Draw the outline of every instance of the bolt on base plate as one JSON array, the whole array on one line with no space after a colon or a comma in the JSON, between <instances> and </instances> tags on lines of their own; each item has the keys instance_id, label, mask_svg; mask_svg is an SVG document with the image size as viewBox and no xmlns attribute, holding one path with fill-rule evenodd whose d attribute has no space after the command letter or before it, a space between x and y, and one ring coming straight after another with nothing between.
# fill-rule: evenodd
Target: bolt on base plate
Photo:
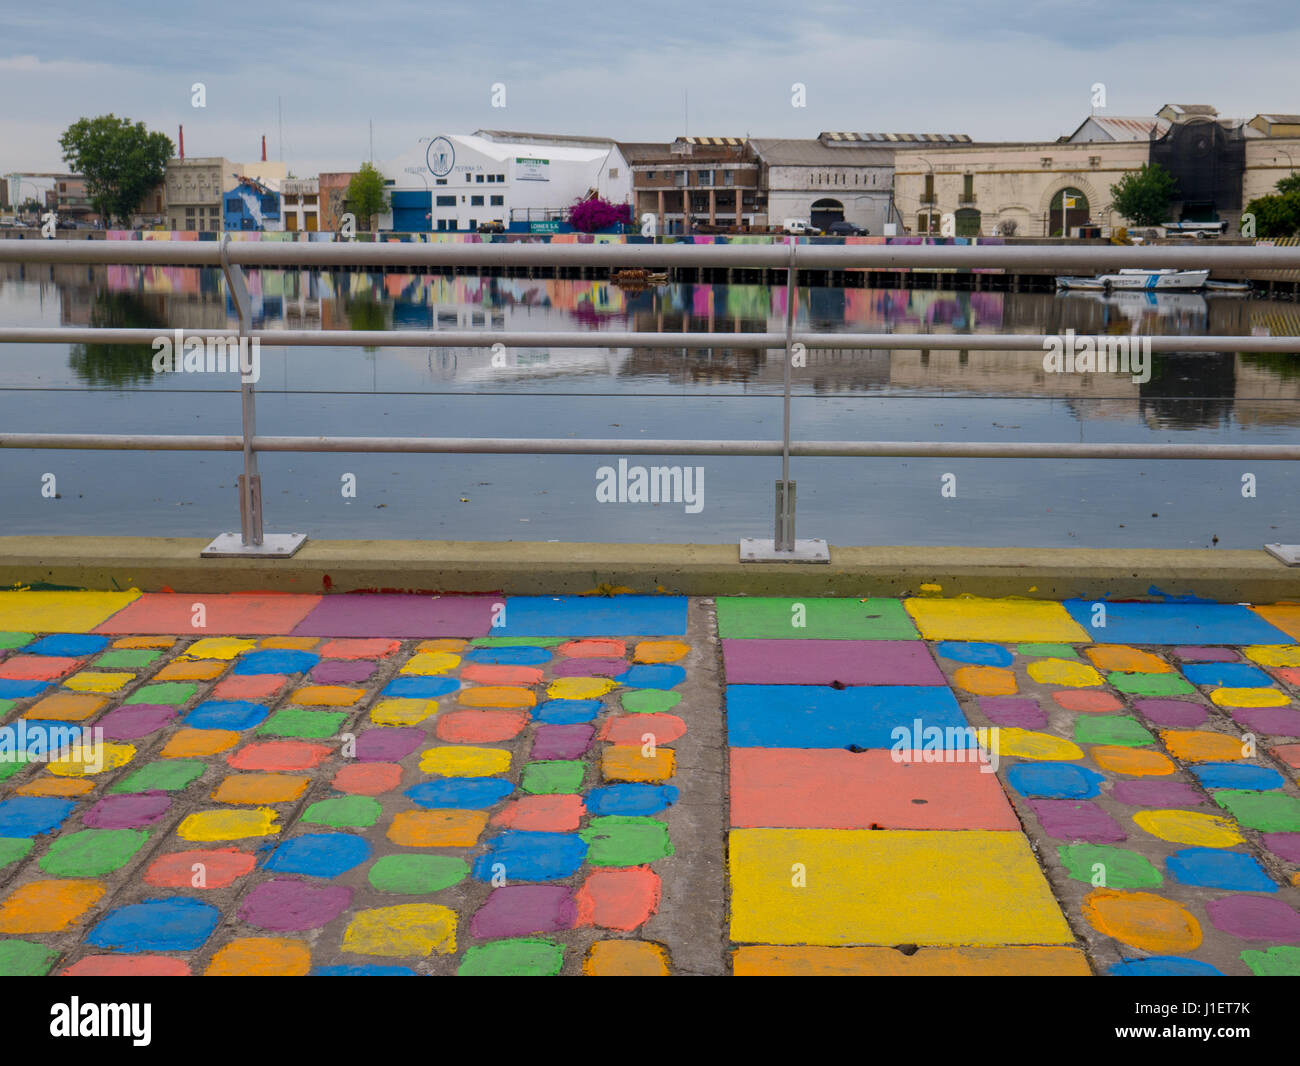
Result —
<instances>
[{"instance_id":1,"label":"bolt on base plate","mask_svg":"<svg viewBox=\"0 0 1300 1066\"><path fill-rule=\"evenodd\" d=\"M289 558L295 554L308 538L306 533L265 534L262 545L244 544L241 533L229 532L217 536L200 553L202 558Z\"/></svg>"},{"instance_id":2,"label":"bolt on base plate","mask_svg":"<svg viewBox=\"0 0 1300 1066\"><path fill-rule=\"evenodd\" d=\"M1264 545L1265 550L1287 566L1300 566L1300 544L1285 544L1273 543Z\"/></svg>"},{"instance_id":3,"label":"bolt on base plate","mask_svg":"<svg viewBox=\"0 0 1300 1066\"><path fill-rule=\"evenodd\" d=\"M823 539L795 539L793 551L776 549L774 538L741 538L740 543L740 562L777 562L830 563L830 557L827 541Z\"/></svg>"}]
</instances>

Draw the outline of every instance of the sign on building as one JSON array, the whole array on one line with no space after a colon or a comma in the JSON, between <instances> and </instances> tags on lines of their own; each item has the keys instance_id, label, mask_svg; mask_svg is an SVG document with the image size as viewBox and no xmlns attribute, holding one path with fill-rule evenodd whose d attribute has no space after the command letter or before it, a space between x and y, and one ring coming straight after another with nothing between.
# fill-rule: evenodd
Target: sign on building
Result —
<instances>
[{"instance_id":1,"label":"sign on building","mask_svg":"<svg viewBox=\"0 0 1300 1066\"><path fill-rule=\"evenodd\" d=\"M549 181L549 159L515 157L515 176L516 180Z\"/></svg>"}]
</instances>

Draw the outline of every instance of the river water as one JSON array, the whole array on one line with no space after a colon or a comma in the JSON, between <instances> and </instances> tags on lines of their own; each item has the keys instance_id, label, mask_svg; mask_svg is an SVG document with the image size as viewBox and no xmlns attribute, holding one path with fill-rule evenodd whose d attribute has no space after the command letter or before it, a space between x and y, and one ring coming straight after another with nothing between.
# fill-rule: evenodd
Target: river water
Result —
<instances>
[{"instance_id":1,"label":"river water","mask_svg":"<svg viewBox=\"0 0 1300 1066\"><path fill-rule=\"evenodd\" d=\"M430 329L429 348L261 348L257 429L267 435L385 435L779 439L781 428L782 353L751 348L714 350L510 348L494 367L491 351L438 346L437 331L462 329L777 332L784 329L785 290L759 285L674 284L633 295L605 282L253 270L249 275L258 329ZM1190 461L794 458L799 534L841 544L1135 547L1256 547L1267 541L1300 541L1300 474L1294 464ZM1158 353L1149 382L1124 374L1046 374L1041 352L815 351L794 377L793 434L796 439L1295 443L1300 437L1300 364L1295 356ZM598 499L597 489L621 456L274 454L261 455L266 529L335 538L717 542L772 535L773 484L780 474L779 457L628 457L629 466L690 466L696 499L649 503ZM0 533L209 536L238 527L238 453L6 450L0 454ZM805 288L797 300L797 328L845 332L1087 332L1224 335L1300 333L1297 305L1254 298ZM155 373L149 347L22 345L0 346L0 431L235 434L241 429L237 380L233 375ZM97 325L170 329L234 326L234 313L216 269L130 267L0 269L0 326Z\"/></svg>"}]
</instances>

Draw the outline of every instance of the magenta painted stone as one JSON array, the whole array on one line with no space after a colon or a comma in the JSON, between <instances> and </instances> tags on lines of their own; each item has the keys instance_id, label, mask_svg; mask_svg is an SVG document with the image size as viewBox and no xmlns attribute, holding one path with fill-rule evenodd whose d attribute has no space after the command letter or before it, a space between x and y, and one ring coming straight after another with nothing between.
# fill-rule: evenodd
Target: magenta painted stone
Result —
<instances>
[{"instance_id":1,"label":"magenta painted stone","mask_svg":"<svg viewBox=\"0 0 1300 1066\"><path fill-rule=\"evenodd\" d=\"M503 602L500 596L438 596L407 594L331 594L323 597L321 601L293 631L293 635L307 636L408 638L413 637L466 637L487 636L491 630L493 605Z\"/></svg>"},{"instance_id":2,"label":"magenta painted stone","mask_svg":"<svg viewBox=\"0 0 1300 1066\"><path fill-rule=\"evenodd\" d=\"M1249 895L1234 895L1209 901L1205 905L1208 916L1216 928L1242 939L1280 944L1300 943L1300 914L1280 900L1274 898Z\"/></svg>"},{"instance_id":3,"label":"magenta painted stone","mask_svg":"<svg viewBox=\"0 0 1300 1066\"><path fill-rule=\"evenodd\" d=\"M1287 707L1272 707L1270 708L1234 708L1231 713L1234 719L1252 732L1271 736L1300 737L1300 712Z\"/></svg>"},{"instance_id":4,"label":"magenta painted stone","mask_svg":"<svg viewBox=\"0 0 1300 1066\"><path fill-rule=\"evenodd\" d=\"M1176 781L1154 780L1125 780L1116 782L1111 793L1114 799L1127 805L1161 807L1192 807L1204 804L1204 797L1188 784Z\"/></svg>"},{"instance_id":5,"label":"magenta painted stone","mask_svg":"<svg viewBox=\"0 0 1300 1066\"><path fill-rule=\"evenodd\" d=\"M425 731L418 727L371 728L356 737L355 757L359 762L396 762L417 749L427 738Z\"/></svg>"},{"instance_id":6,"label":"magenta painted stone","mask_svg":"<svg viewBox=\"0 0 1300 1066\"><path fill-rule=\"evenodd\" d=\"M724 639L723 644L726 679L729 684L779 684L830 685L837 681L846 685L944 685L947 681L923 641L871 641L780 639Z\"/></svg>"},{"instance_id":7,"label":"magenta painted stone","mask_svg":"<svg viewBox=\"0 0 1300 1066\"><path fill-rule=\"evenodd\" d=\"M579 677L596 676L613 678L620 676L628 671L630 665L625 659L609 658L579 658L564 660L555 666L554 673L556 677Z\"/></svg>"},{"instance_id":8,"label":"magenta painted stone","mask_svg":"<svg viewBox=\"0 0 1300 1066\"><path fill-rule=\"evenodd\" d=\"M562 886L540 885L518 885L496 888L474 916L471 923L471 936L478 938L496 938L520 936L535 933L556 932L572 928L576 924L577 908L569 888Z\"/></svg>"},{"instance_id":9,"label":"magenta painted stone","mask_svg":"<svg viewBox=\"0 0 1300 1066\"><path fill-rule=\"evenodd\" d=\"M310 672L310 678L314 683L329 684L349 684L367 681L376 670L376 663L364 660L329 660L317 664Z\"/></svg>"},{"instance_id":10,"label":"magenta painted stone","mask_svg":"<svg viewBox=\"0 0 1300 1066\"><path fill-rule=\"evenodd\" d=\"M171 797L166 792L153 791L141 793L108 796L101 799L85 813L81 821L90 828L107 829L139 828L153 824L166 814L171 804Z\"/></svg>"},{"instance_id":11,"label":"magenta painted stone","mask_svg":"<svg viewBox=\"0 0 1300 1066\"><path fill-rule=\"evenodd\" d=\"M1171 699L1145 699L1133 701L1133 708L1155 725L1169 727L1193 727L1205 721L1208 715L1208 709L1203 704Z\"/></svg>"},{"instance_id":12,"label":"magenta painted stone","mask_svg":"<svg viewBox=\"0 0 1300 1066\"><path fill-rule=\"evenodd\" d=\"M1300 832L1262 833L1262 839L1266 847L1277 856L1289 862L1300 863Z\"/></svg>"},{"instance_id":13,"label":"magenta painted stone","mask_svg":"<svg viewBox=\"0 0 1300 1066\"><path fill-rule=\"evenodd\" d=\"M531 760L548 759L571 760L581 758L587 751L595 731L594 726L582 723L578 724L547 724L539 726L536 731L530 756Z\"/></svg>"},{"instance_id":14,"label":"magenta painted stone","mask_svg":"<svg viewBox=\"0 0 1300 1066\"><path fill-rule=\"evenodd\" d=\"M1112 843L1126 840L1127 834L1102 808L1091 802L1070 800L1040 800L1028 801L1047 835L1069 841L1082 841L1092 843Z\"/></svg>"},{"instance_id":15,"label":"magenta painted stone","mask_svg":"<svg viewBox=\"0 0 1300 1066\"><path fill-rule=\"evenodd\" d=\"M327 885L319 886L292 879L277 879L259 885L250 892L239 909L239 917L251 925L270 931L282 932L311 930L321 928L340 915L351 903L352 889L342 885Z\"/></svg>"},{"instance_id":16,"label":"magenta painted stone","mask_svg":"<svg viewBox=\"0 0 1300 1066\"><path fill-rule=\"evenodd\" d=\"M1040 707L1036 699L1025 697L980 697L979 702L980 710L995 724L999 726L1032 729L1040 729L1048 724L1048 716Z\"/></svg>"},{"instance_id":17,"label":"magenta painted stone","mask_svg":"<svg viewBox=\"0 0 1300 1066\"><path fill-rule=\"evenodd\" d=\"M178 714L174 708L160 705L139 704L120 707L102 718L95 724L103 729L104 739L112 741L134 740L154 732L168 724Z\"/></svg>"},{"instance_id":18,"label":"magenta painted stone","mask_svg":"<svg viewBox=\"0 0 1300 1066\"><path fill-rule=\"evenodd\" d=\"M1185 662L1237 662L1240 658L1239 652L1231 648L1218 647L1178 646L1173 649L1173 655L1178 659Z\"/></svg>"}]
</instances>

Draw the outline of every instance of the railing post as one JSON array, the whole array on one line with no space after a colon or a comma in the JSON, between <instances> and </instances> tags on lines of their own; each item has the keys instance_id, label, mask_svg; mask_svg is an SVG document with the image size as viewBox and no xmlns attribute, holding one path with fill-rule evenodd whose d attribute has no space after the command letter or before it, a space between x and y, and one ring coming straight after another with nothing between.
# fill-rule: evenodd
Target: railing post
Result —
<instances>
[{"instance_id":1,"label":"railing post","mask_svg":"<svg viewBox=\"0 0 1300 1066\"><path fill-rule=\"evenodd\" d=\"M741 562L795 561L800 562L829 562L829 552L825 540L797 540L795 532L796 508L796 484L788 477L791 440L791 406L792 370L795 354L793 338L794 334L795 308L798 293L796 265L798 237L789 242L786 283L785 338L783 365L783 421L781 478L775 485L775 522L773 539L742 538L740 545Z\"/></svg>"},{"instance_id":2,"label":"railing post","mask_svg":"<svg viewBox=\"0 0 1300 1066\"><path fill-rule=\"evenodd\" d=\"M265 535L263 527L261 481L254 441L256 434L255 380L249 380L243 372L242 354L249 350L252 329L251 304L242 268L229 259L230 234L221 236L221 265L227 288L235 305L239 324L237 348L234 354L227 350L227 358L236 361L236 369L240 370L243 472L238 478L241 527L240 534L227 533L217 536L201 553L201 558L258 556L285 558L293 555L307 539L306 534L298 533ZM260 352L257 359L250 366L260 367Z\"/></svg>"}]
</instances>

